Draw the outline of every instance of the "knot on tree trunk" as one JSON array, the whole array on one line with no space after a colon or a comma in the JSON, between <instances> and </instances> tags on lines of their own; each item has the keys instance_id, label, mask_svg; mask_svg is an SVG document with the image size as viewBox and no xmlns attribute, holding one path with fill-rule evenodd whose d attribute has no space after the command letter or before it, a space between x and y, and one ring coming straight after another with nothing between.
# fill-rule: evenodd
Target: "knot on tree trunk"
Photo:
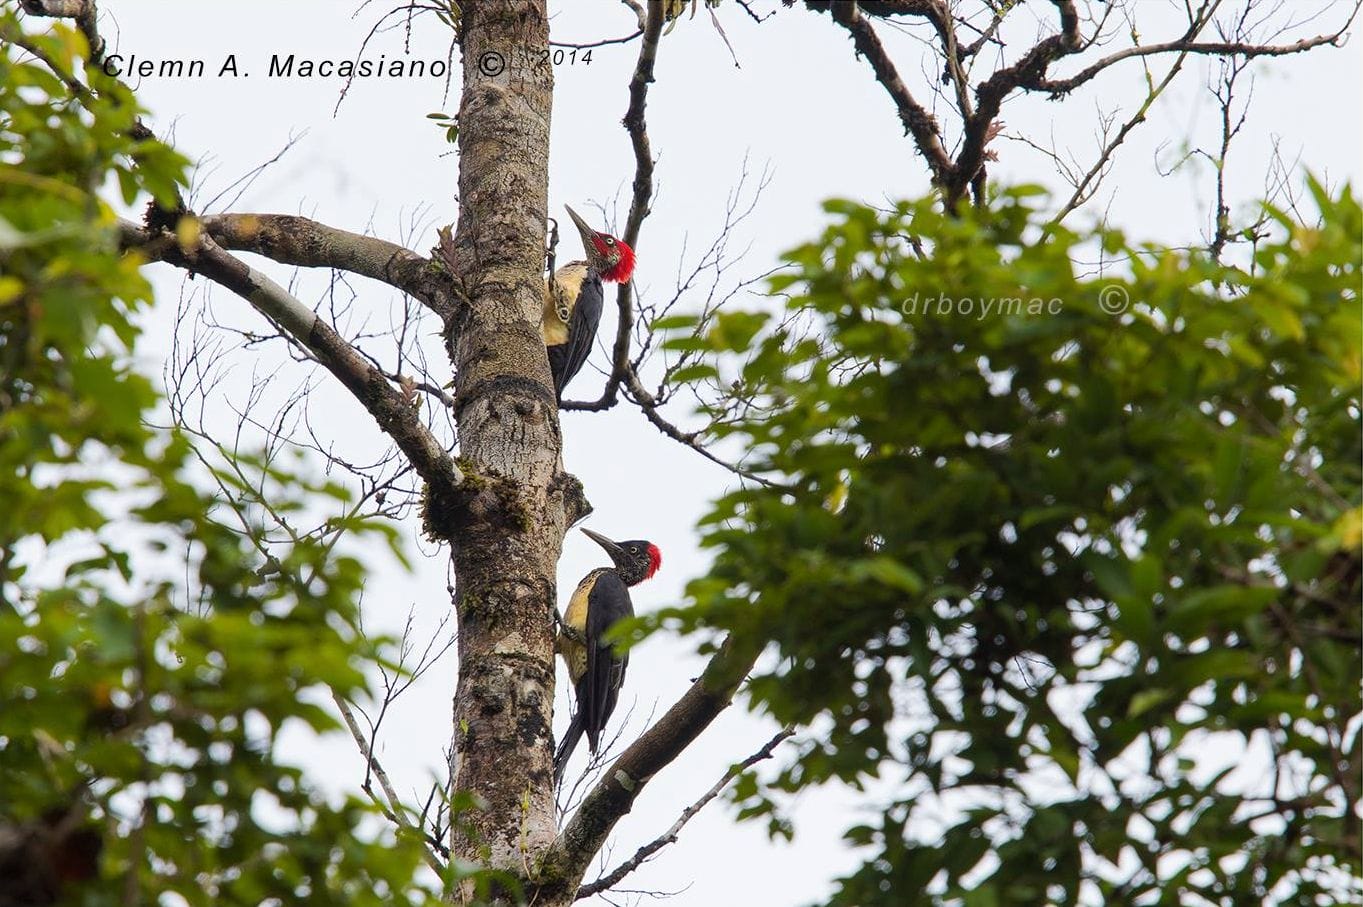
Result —
<instances>
[{"instance_id":1,"label":"knot on tree trunk","mask_svg":"<svg viewBox=\"0 0 1363 907\"><path fill-rule=\"evenodd\" d=\"M561 504L565 518L564 523L565 528L570 527L591 514L594 509L586 497L584 485L577 477L567 473L559 473L550 483L548 490L551 501Z\"/></svg>"},{"instance_id":2,"label":"knot on tree trunk","mask_svg":"<svg viewBox=\"0 0 1363 907\"><path fill-rule=\"evenodd\" d=\"M461 459L457 462L464 479L450 490L437 490L428 483L423 488L421 511L423 536L434 542L454 543L491 533L503 538L506 533L523 533L529 528L529 513L515 482L478 468L467 460Z\"/></svg>"}]
</instances>

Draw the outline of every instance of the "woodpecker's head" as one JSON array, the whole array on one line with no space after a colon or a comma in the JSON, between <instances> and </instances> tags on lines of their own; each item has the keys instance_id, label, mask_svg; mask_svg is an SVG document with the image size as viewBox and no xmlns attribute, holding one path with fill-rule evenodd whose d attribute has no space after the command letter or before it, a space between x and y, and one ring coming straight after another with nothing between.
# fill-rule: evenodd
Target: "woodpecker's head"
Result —
<instances>
[{"instance_id":1,"label":"woodpecker's head","mask_svg":"<svg viewBox=\"0 0 1363 907\"><path fill-rule=\"evenodd\" d=\"M587 256L590 267L598 273L602 280L609 282L624 282L629 280L634 270L635 254L628 244L606 233L593 230L571 207L564 206L580 233Z\"/></svg>"},{"instance_id":2,"label":"woodpecker's head","mask_svg":"<svg viewBox=\"0 0 1363 907\"><path fill-rule=\"evenodd\" d=\"M630 586L636 585L653 576L661 566L662 558L660 550L653 544L645 540L634 540L617 542L585 528L581 531L603 548L610 556L620 577Z\"/></svg>"}]
</instances>

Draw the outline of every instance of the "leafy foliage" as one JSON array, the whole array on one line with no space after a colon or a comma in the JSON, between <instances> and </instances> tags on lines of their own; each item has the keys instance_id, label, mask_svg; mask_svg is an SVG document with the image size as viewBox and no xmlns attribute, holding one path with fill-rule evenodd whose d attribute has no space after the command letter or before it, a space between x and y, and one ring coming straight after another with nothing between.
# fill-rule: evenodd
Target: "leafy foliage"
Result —
<instances>
[{"instance_id":1,"label":"leafy foliage","mask_svg":"<svg viewBox=\"0 0 1363 907\"><path fill-rule=\"evenodd\" d=\"M118 219L96 193L115 181L129 204L142 197L173 205L186 161L133 126L139 111L127 89L91 68L75 75L87 51L79 33L60 26L0 47L0 759L0 831L73 822L87 829L79 853L38 853L54 865L33 869L66 886L46 893L89 905L123 903L239 904L375 904L440 902L433 875L421 873L425 842L388 829L366 802L325 798L274 751L281 728L300 724L326 732L336 721L314 702L327 688L350 698L364 694L362 659L372 653L358 631L356 603L366 575L360 561L307 538L266 548L262 526L229 524L244 511L197 488L185 438L150 426L160 395L132 365L138 315L152 300L136 259L118 254ZM275 468L281 509L337 490ZM0 10L0 35L21 36L13 11Z\"/></svg>"},{"instance_id":2,"label":"leafy foliage","mask_svg":"<svg viewBox=\"0 0 1363 907\"><path fill-rule=\"evenodd\" d=\"M748 487L725 496L702 523L714 568L688 587L692 605L664 617L684 629L711 628L770 643L776 656L751 679L751 706L808 729L797 757L766 782L748 776L737 789L744 817L768 817L774 833L789 833L781 796L835 780L867 791L880 819L846 832L866 862L839 883L831 905L1117 903L1332 903L1359 895L1360 403L1359 202L1311 183L1320 223L1307 226L1278 211L1246 269L1220 263L1204 254L1134 246L1118 233L1042 229L1027 187L1002 193L988 211L947 218L928 200L884 212L838 200L826 205L834 220L820 239L793 250L771 290L787 298L782 316L728 312L701 337L730 396L709 408L722 436L753 451L746 463L786 487ZM1100 247L1103 275L1078 273Z\"/></svg>"}]
</instances>

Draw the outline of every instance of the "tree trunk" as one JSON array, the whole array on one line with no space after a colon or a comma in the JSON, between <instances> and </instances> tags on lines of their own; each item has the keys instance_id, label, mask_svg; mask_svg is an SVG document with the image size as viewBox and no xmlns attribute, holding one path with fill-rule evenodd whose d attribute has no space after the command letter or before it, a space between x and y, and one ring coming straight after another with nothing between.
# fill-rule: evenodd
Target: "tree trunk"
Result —
<instances>
[{"instance_id":1,"label":"tree trunk","mask_svg":"<svg viewBox=\"0 0 1363 907\"><path fill-rule=\"evenodd\" d=\"M465 296L450 351L456 372L456 416L468 498L450 509L428 500L428 514L436 532L452 542L459 630L459 677L454 709L453 763L455 796L473 795L481 806L458 815L451 834L452 858L477 862L527 880L556 835L552 778L553 636L556 566L566 525L584 510L578 483L562 474L561 435L544 346L540 336L553 69L540 59L549 47L545 0L479 0L464 3L460 28L464 78L459 118L459 212L457 230L444 255L457 291ZM471 900L467 887L456 897Z\"/></svg>"}]
</instances>

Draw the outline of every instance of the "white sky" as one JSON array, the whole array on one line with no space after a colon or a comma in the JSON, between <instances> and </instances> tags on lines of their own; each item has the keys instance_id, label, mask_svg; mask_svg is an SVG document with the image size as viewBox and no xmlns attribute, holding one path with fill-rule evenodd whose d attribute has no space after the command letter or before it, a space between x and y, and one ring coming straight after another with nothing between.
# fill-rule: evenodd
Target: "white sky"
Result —
<instances>
[{"instance_id":1,"label":"white sky","mask_svg":"<svg viewBox=\"0 0 1363 907\"><path fill-rule=\"evenodd\" d=\"M357 82L336 114L339 80L266 80L270 54L349 59L385 7L317 1L224 0L175 3L104 0L104 31L116 52L154 59L205 59L211 75L199 80L144 80L138 92L156 130L202 163L200 202L275 154L292 137L303 136L291 152L265 172L229 210L302 213L336 226L400 241L415 220L411 249L426 252L436 227L454 220L457 159L425 114L458 109L458 83L446 98L437 80ZM746 158L754 176L769 166L772 180L733 245L752 249L732 276L737 280L769 269L780 251L810 238L823 226L818 202L833 195L874 202L925 192L927 176L881 88L830 19L793 8L758 26L730 0L718 12L742 67L738 68L704 12L664 37L647 110L660 187L639 248L638 288L654 301L670 296L681 261L689 262L713 239ZM685 581L705 570L693 525L730 476L661 436L625 404L608 414L564 414L566 466L583 481L596 511L586 524L613 537L649 537L665 552L663 573L634 593L640 611L678 602ZM852 820L853 800L832 790L805 794L794 806L795 843L769 844L761 824L736 824L728 807L715 803L687 826L679 842L623 883L625 888L679 891L672 905L803 904L823 896L833 876L858 864L838 835ZM1229 181L1237 210L1262 193L1272 146L1334 181L1357 180L1360 170L1360 55L1356 44L1259 66L1249 120L1231 155ZM1095 208L1133 235L1180 245L1205 235L1211 199L1206 166L1160 176L1189 140L1211 148L1220 127L1205 88L1208 66L1195 60L1128 143ZM591 63L557 68L551 167L551 214L568 202L584 212L619 199L622 220L633 164L620 122L637 44L596 48ZM775 728L738 707L730 710L680 760L652 783L616 831L613 865L668 827L729 765L765 743ZM401 791L424 793L448 742L455 664L450 656L393 707L378 754ZM1061 104L1030 98L1007 102L1003 117L1009 128L1092 160L1099 113L1130 102L1144 80L1138 63L1115 70ZM385 564L367 593L366 620L374 628L396 631L412 605L420 628L431 628L448 609L445 552L433 552L411 576ZM634 651L621 713L635 700L639 714L665 709L698 672L691 641L660 635ZM611 0L554 2L553 38L580 42L632 32L633 15ZM315 741L295 735L288 746L328 789L358 789L363 764L347 736ZM340 448L373 450L377 433L353 404L330 392L317 400L313 424L333 428ZM995 177L1058 185L1051 164L1019 143L999 141ZM594 545L574 531L560 563L560 599L602 557ZM878 25L911 87L926 100L923 56L912 38ZM182 275L159 268L155 278L164 303L152 323L152 343L166 346ZM1147 40L1177 33L1169 2L1139 0ZM430 17L419 22L410 41L417 57L443 57L448 38ZM386 318L393 292L356 278L357 306ZM1050 4L1034 2L1019 13L1022 38L1053 25ZM399 55L404 38L401 30L378 35L366 57ZM601 378L588 367L569 396L595 397ZM229 52L249 78L220 80L212 74ZM219 316L246 305L220 290L212 296ZM309 274L295 289L310 304L319 297L317 277ZM253 263L285 283L290 272L259 259ZM577 257L576 239L567 235L560 256ZM1299 18L1322 4L1293 0ZM258 367L269 372L279 363L268 350ZM566 724L566 696L560 691L558 726ZM1338 10L1318 21L1322 29L1341 18ZM403 529L418 546L415 523ZM146 365L159 372L159 352Z\"/></svg>"}]
</instances>

